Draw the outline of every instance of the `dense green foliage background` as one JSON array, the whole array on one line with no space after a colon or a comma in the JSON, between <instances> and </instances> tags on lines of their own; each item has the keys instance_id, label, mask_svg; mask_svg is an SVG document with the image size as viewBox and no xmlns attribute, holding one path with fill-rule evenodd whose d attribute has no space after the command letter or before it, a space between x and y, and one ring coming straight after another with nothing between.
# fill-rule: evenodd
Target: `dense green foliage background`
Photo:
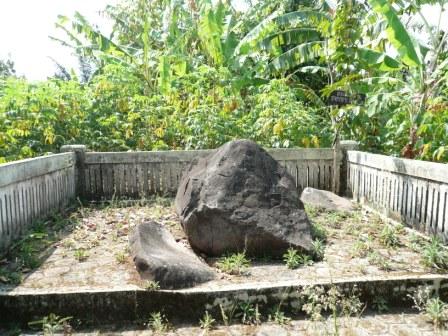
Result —
<instances>
[{"instance_id":1,"label":"dense green foliage background","mask_svg":"<svg viewBox=\"0 0 448 336\"><path fill-rule=\"evenodd\" d=\"M12 61L0 61L0 161L4 162L57 151L62 144L85 144L91 149L104 151L214 148L234 138L249 138L269 147L327 147L342 138L359 140L365 150L428 160L448 161L448 83L447 32L426 22L419 26L399 19L418 14L423 3L378 0L360 1L340 0L333 6L318 1L258 0L243 13L236 11L229 2L202 0L122 0L119 5L106 8L104 14L113 19L114 27L111 36L105 36L79 13L72 18L60 17L57 25L68 37L59 41L62 47L70 47L81 62L77 74L58 65L58 73L47 81L31 82L16 76ZM338 89L353 97L362 97L345 106L329 106L328 97ZM422 42L427 35L429 42Z\"/></svg>"}]
</instances>

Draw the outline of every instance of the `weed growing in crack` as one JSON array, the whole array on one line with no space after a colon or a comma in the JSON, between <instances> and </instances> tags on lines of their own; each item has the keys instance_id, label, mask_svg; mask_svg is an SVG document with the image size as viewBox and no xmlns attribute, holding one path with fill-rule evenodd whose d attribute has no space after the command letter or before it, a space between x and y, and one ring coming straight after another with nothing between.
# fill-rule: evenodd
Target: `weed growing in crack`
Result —
<instances>
[{"instance_id":1,"label":"weed growing in crack","mask_svg":"<svg viewBox=\"0 0 448 336\"><path fill-rule=\"evenodd\" d=\"M317 207L312 206L307 204L305 204L304 208L306 213L310 219L313 219L317 217L321 211L321 209Z\"/></svg>"},{"instance_id":2,"label":"weed growing in crack","mask_svg":"<svg viewBox=\"0 0 448 336\"><path fill-rule=\"evenodd\" d=\"M74 239L72 238L67 238L62 241L61 246L65 249L70 250L75 248L76 247L76 243Z\"/></svg>"},{"instance_id":3,"label":"weed growing in crack","mask_svg":"<svg viewBox=\"0 0 448 336\"><path fill-rule=\"evenodd\" d=\"M431 297L432 295L432 291L431 287L427 286L419 286L416 291L412 294L408 294L408 297L412 299L414 303L413 307L421 311L423 310L426 303Z\"/></svg>"},{"instance_id":4,"label":"weed growing in crack","mask_svg":"<svg viewBox=\"0 0 448 336\"><path fill-rule=\"evenodd\" d=\"M127 253L124 251L120 251L122 252L118 252L115 254L115 258L118 263L122 264L126 262L127 258Z\"/></svg>"},{"instance_id":5,"label":"weed growing in crack","mask_svg":"<svg viewBox=\"0 0 448 336\"><path fill-rule=\"evenodd\" d=\"M286 265L289 269L295 269L301 266L306 266L314 264L311 258L311 257L305 254L300 254L300 252L292 248L289 248L285 254L283 255L283 259Z\"/></svg>"},{"instance_id":6,"label":"weed growing in crack","mask_svg":"<svg viewBox=\"0 0 448 336\"><path fill-rule=\"evenodd\" d=\"M350 235L354 235L358 232L359 228L359 227L358 223L348 223L348 224L344 226L343 231L345 234Z\"/></svg>"},{"instance_id":7,"label":"weed growing in crack","mask_svg":"<svg viewBox=\"0 0 448 336\"><path fill-rule=\"evenodd\" d=\"M338 211L329 211L325 213L325 220L329 226L335 228L339 228L341 227L341 223L345 221L349 216L350 215L346 212Z\"/></svg>"},{"instance_id":8,"label":"weed growing in crack","mask_svg":"<svg viewBox=\"0 0 448 336\"><path fill-rule=\"evenodd\" d=\"M430 319L436 328L440 328L448 319L448 305L444 302L438 297L433 298L429 299L425 306L425 312L426 316Z\"/></svg>"},{"instance_id":9,"label":"weed growing in crack","mask_svg":"<svg viewBox=\"0 0 448 336\"><path fill-rule=\"evenodd\" d=\"M411 232L408 239L409 241L408 246L412 251L416 252L420 252L422 249L425 243L425 240L414 232Z\"/></svg>"},{"instance_id":10,"label":"weed growing in crack","mask_svg":"<svg viewBox=\"0 0 448 336\"><path fill-rule=\"evenodd\" d=\"M226 273L233 275L242 275L247 273L247 270L250 266L250 261L246 257L245 252L241 252L243 253L238 253L230 255L226 257L221 258L216 264L217 268Z\"/></svg>"},{"instance_id":11,"label":"weed growing in crack","mask_svg":"<svg viewBox=\"0 0 448 336\"><path fill-rule=\"evenodd\" d=\"M78 248L80 249L75 250L74 255L75 259L79 261L80 262L86 261L88 259L89 255L88 251L82 248Z\"/></svg>"},{"instance_id":12,"label":"weed growing in crack","mask_svg":"<svg viewBox=\"0 0 448 336\"><path fill-rule=\"evenodd\" d=\"M370 222L370 228L376 231L379 231L383 229L386 224L380 215L376 213L374 213L372 217L371 215Z\"/></svg>"},{"instance_id":13,"label":"weed growing in crack","mask_svg":"<svg viewBox=\"0 0 448 336\"><path fill-rule=\"evenodd\" d=\"M99 235L96 235L88 239L87 244L88 248L91 249L100 245L100 239Z\"/></svg>"},{"instance_id":14,"label":"weed growing in crack","mask_svg":"<svg viewBox=\"0 0 448 336\"><path fill-rule=\"evenodd\" d=\"M269 322L273 322L279 325L286 325L290 324L291 320L291 318L287 317L281 309L281 302L277 307L272 310L271 314L268 315L268 320Z\"/></svg>"},{"instance_id":15,"label":"weed growing in crack","mask_svg":"<svg viewBox=\"0 0 448 336\"><path fill-rule=\"evenodd\" d=\"M380 241L384 246L389 247L395 247L399 245L399 237L398 235L401 230L395 226L390 224L386 224L380 233L379 238Z\"/></svg>"},{"instance_id":16,"label":"weed growing in crack","mask_svg":"<svg viewBox=\"0 0 448 336\"><path fill-rule=\"evenodd\" d=\"M159 282L151 280L147 280L141 285L148 291L152 291L159 290L160 288Z\"/></svg>"},{"instance_id":17,"label":"weed growing in crack","mask_svg":"<svg viewBox=\"0 0 448 336\"><path fill-rule=\"evenodd\" d=\"M45 221L37 221L33 226L32 231L18 242L17 249L17 256L20 261L22 269L35 269L40 265L41 261L41 257L40 252L41 252L48 247L57 240L57 236L51 233L49 229L44 226L51 221L43 222Z\"/></svg>"},{"instance_id":18,"label":"weed growing in crack","mask_svg":"<svg viewBox=\"0 0 448 336\"><path fill-rule=\"evenodd\" d=\"M28 324L31 328L39 326L41 329L44 335L54 335L62 331L66 335L71 334L72 328L69 323L72 317L60 317L52 313L44 317L40 320L29 322Z\"/></svg>"},{"instance_id":19,"label":"weed growing in crack","mask_svg":"<svg viewBox=\"0 0 448 336\"><path fill-rule=\"evenodd\" d=\"M422 251L422 261L425 266L428 267L434 268L438 270L448 270L448 253L442 244L439 238L435 236L433 236L430 241L425 244Z\"/></svg>"},{"instance_id":20,"label":"weed growing in crack","mask_svg":"<svg viewBox=\"0 0 448 336\"><path fill-rule=\"evenodd\" d=\"M324 309L325 293L324 287L320 286L305 286L300 294L300 299L301 297L303 303L301 309L309 316L311 320L316 321L322 320L323 318L322 314Z\"/></svg>"},{"instance_id":21,"label":"weed growing in crack","mask_svg":"<svg viewBox=\"0 0 448 336\"><path fill-rule=\"evenodd\" d=\"M17 285L21 283L25 274L40 266L49 254L57 241L61 239L62 231L72 227L78 213L66 219L64 217L69 209L61 214L51 214L47 220L39 220L33 223L29 230L19 239L15 241L2 262L0 266L0 283L11 284Z\"/></svg>"},{"instance_id":22,"label":"weed growing in crack","mask_svg":"<svg viewBox=\"0 0 448 336\"><path fill-rule=\"evenodd\" d=\"M238 312L235 316L240 318L241 319L241 323L246 324L259 324L261 321L261 316L259 312L258 305L259 304L253 304L249 302L241 302L238 306Z\"/></svg>"},{"instance_id":23,"label":"weed growing in crack","mask_svg":"<svg viewBox=\"0 0 448 336\"><path fill-rule=\"evenodd\" d=\"M327 240L327 235L328 235L327 231L324 226L320 223L314 222L312 222L311 227L311 235L313 238L314 239L318 239L324 242Z\"/></svg>"},{"instance_id":24,"label":"weed growing in crack","mask_svg":"<svg viewBox=\"0 0 448 336\"><path fill-rule=\"evenodd\" d=\"M386 257L385 257L381 254L375 251L371 252L367 255L367 256L369 263L376 266L381 270L387 271L391 271L392 267Z\"/></svg>"},{"instance_id":25,"label":"weed growing in crack","mask_svg":"<svg viewBox=\"0 0 448 336\"><path fill-rule=\"evenodd\" d=\"M255 304L251 302L247 301L242 302L234 301L233 304L224 306L220 304L219 305L222 320L225 326L232 324L234 318L238 318L241 323L250 325L259 324L261 323L261 319L262 317L259 311L259 307L257 303Z\"/></svg>"},{"instance_id":26,"label":"weed growing in crack","mask_svg":"<svg viewBox=\"0 0 448 336\"><path fill-rule=\"evenodd\" d=\"M388 301L387 300L385 296L380 295L378 296L377 296L373 299L372 306L373 309L380 313L384 313L389 311Z\"/></svg>"},{"instance_id":27,"label":"weed growing in crack","mask_svg":"<svg viewBox=\"0 0 448 336\"><path fill-rule=\"evenodd\" d=\"M442 301L439 297L432 294L432 289L428 286L420 286L413 295L407 295L412 299L414 303L414 308L418 309L422 313L434 324L435 328L440 328L444 326L448 321L448 304Z\"/></svg>"},{"instance_id":28,"label":"weed growing in crack","mask_svg":"<svg viewBox=\"0 0 448 336\"><path fill-rule=\"evenodd\" d=\"M164 315L162 313L158 312L153 312L152 314L151 312L147 325L153 332L158 333L163 333L168 331L169 329L169 325L168 321Z\"/></svg>"},{"instance_id":29,"label":"weed growing in crack","mask_svg":"<svg viewBox=\"0 0 448 336\"><path fill-rule=\"evenodd\" d=\"M302 302L302 310L314 321L322 320L324 311L330 313L334 322L334 328L335 334L338 334L339 323L338 319L343 316L361 315L364 306L361 302L356 287L352 289L351 293L346 294L339 290L336 286L332 286L327 290L322 286L305 286L299 295Z\"/></svg>"},{"instance_id":30,"label":"weed growing in crack","mask_svg":"<svg viewBox=\"0 0 448 336\"><path fill-rule=\"evenodd\" d=\"M312 252L314 260L318 261L323 260L325 252L325 246L324 241L323 241L319 239L315 239L312 243Z\"/></svg>"},{"instance_id":31,"label":"weed growing in crack","mask_svg":"<svg viewBox=\"0 0 448 336\"><path fill-rule=\"evenodd\" d=\"M200 328L205 330L208 331L212 330L214 325L216 321L208 312L207 310L199 322Z\"/></svg>"},{"instance_id":32,"label":"weed growing in crack","mask_svg":"<svg viewBox=\"0 0 448 336\"><path fill-rule=\"evenodd\" d=\"M237 302L234 302L232 306L228 309L225 309L222 304L219 304L220 311L222 320L225 326L230 326L228 325L232 324L235 313L238 307L238 306Z\"/></svg>"},{"instance_id":33,"label":"weed growing in crack","mask_svg":"<svg viewBox=\"0 0 448 336\"><path fill-rule=\"evenodd\" d=\"M361 237L363 236L358 237L358 239L353 245L351 249L351 256L354 257L358 257L363 258L373 251L373 240L372 236L369 235L365 238Z\"/></svg>"}]
</instances>

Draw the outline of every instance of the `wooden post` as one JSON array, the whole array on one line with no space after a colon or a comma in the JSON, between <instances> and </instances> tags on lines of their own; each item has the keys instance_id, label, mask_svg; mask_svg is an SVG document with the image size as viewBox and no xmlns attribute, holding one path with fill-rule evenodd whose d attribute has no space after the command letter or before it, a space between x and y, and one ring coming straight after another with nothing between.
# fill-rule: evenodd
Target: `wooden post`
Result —
<instances>
[{"instance_id":1,"label":"wooden post","mask_svg":"<svg viewBox=\"0 0 448 336\"><path fill-rule=\"evenodd\" d=\"M75 175L76 193L76 197L84 198L86 189L85 186L85 154L88 148L84 145L63 145L60 150L62 152L74 152L76 159L76 171Z\"/></svg>"},{"instance_id":2,"label":"wooden post","mask_svg":"<svg viewBox=\"0 0 448 336\"><path fill-rule=\"evenodd\" d=\"M340 142L339 152L340 158L340 169L339 186L338 195L344 196L351 197L351 191L348 184L348 170L347 155L347 151L356 150L359 148L359 144L357 141L349 140L345 140Z\"/></svg>"}]
</instances>

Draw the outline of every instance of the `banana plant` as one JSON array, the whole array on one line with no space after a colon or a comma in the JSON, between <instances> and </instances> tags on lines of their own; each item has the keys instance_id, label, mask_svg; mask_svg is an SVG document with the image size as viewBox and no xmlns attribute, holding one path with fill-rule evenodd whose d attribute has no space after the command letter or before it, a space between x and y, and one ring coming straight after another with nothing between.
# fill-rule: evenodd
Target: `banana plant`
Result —
<instances>
[{"instance_id":1,"label":"banana plant","mask_svg":"<svg viewBox=\"0 0 448 336\"><path fill-rule=\"evenodd\" d=\"M183 75L188 67L186 59L193 55L198 56L205 55L208 64L218 67L231 65L233 50L237 43L236 35L232 30L236 23L235 19L229 6L220 1L214 5L208 0L200 1L198 7L194 7L195 13L187 18L189 26L188 32L182 31L178 28L180 11L185 11L180 1L172 0L166 11L166 34L168 37L165 42L167 47L160 59L159 71L159 81L163 93L168 93L173 74ZM193 43L193 41L200 41L196 50L187 50L178 46L185 46Z\"/></svg>"},{"instance_id":2,"label":"banana plant","mask_svg":"<svg viewBox=\"0 0 448 336\"><path fill-rule=\"evenodd\" d=\"M237 39L235 34L232 30L236 23L235 19L231 12L229 7L219 0L218 3L214 6L210 3L206 3L201 7L198 29L198 36L201 42L201 46L205 52L206 55L210 58L211 62L219 66L229 64L233 51L237 44Z\"/></svg>"},{"instance_id":3,"label":"banana plant","mask_svg":"<svg viewBox=\"0 0 448 336\"><path fill-rule=\"evenodd\" d=\"M331 118L334 132L335 142L338 142L341 124L344 120L345 111L340 109L327 106L324 102L324 98L340 87L360 78L364 72L374 72L379 70L392 71L397 71L401 69L402 65L383 51L369 48L363 45L362 29L364 20L363 15L369 13L366 3L349 0L340 0L333 9L324 2L316 7L304 7L292 12L285 12L281 7L261 22L244 37L235 50L236 55L240 57L258 57L262 54L268 55L269 61L264 71L264 76L268 78L281 76L291 78L292 82L299 94L318 107ZM326 82L316 90L308 86L308 80L301 79L306 74L320 74Z\"/></svg>"},{"instance_id":4,"label":"banana plant","mask_svg":"<svg viewBox=\"0 0 448 336\"><path fill-rule=\"evenodd\" d=\"M115 11L113 7L109 6L107 12L115 21L114 29L110 35L104 34L77 11L72 19L61 15L55 26L65 33L66 39L50 37L64 46L72 48L78 56L87 57L94 62L99 73L104 66L113 63L122 65L132 71L146 83L146 91L152 90L158 84L158 63L162 47L160 43L161 28L160 19L162 11L165 7L166 0L150 1L140 0L135 2L127 3L123 1L122 6ZM128 10L132 11L127 18L116 14Z\"/></svg>"},{"instance_id":5,"label":"banana plant","mask_svg":"<svg viewBox=\"0 0 448 336\"><path fill-rule=\"evenodd\" d=\"M371 83L365 92L369 94L367 113L370 117L391 109L395 111L396 116L392 116L390 124L396 123L396 130L408 133L407 141L404 143L400 154L406 158L424 157L430 145L421 137L427 128L424 121L432 119L430 109L432 103L438 100L445 82L444 78L448 70L448 61L440 56L447 50L448 31L443 31L441 21L445 11L445 0L435 2L441 7L437 26L430 26L420 9L424 2L398 2L394 5L385 0L368 0L378 18L386 23L386 40L390 48L396 49L396 55L395 61L400 63L404 70L392 76L385 72L379 72L379 78L364 78L362 81ZM403 24L400 14L408 10L423 21L422 29L417 33L429 36L429 42L425 45L419 43L411 26ZM446 144L434 149L434 159L440 159L446 149ZM448 138L448 128L444 137Z\"/></svg>"},{"instance_id":6,"label":"banana plant","mask_svg":"<svg viewBox=\"0 0 448 336\"><path fill-rule=\"evenodd\" d=\"M306 8L293 12L285 13L280 10L272 14L262 21L245 36L238 45L235 51L236 55L246 55L266 51L270 57L270 61L267 67L266 75L284 74L292 70L299 70L303 68L307 71L314 70L324 71L324 67L310 68L310 64L321 63L325 66L332 62L334 57L344 53L350 56L353 61L359 60L372 68L388 70L398 70L401 66L393 58L382 52L354 44L345 46L337 43L338 34L341 30L338 26L338 15L342 14L337 8L349 7L365 10L363 5L348 0L339 2L335 10L323 5L317 8ZM361 19L359 18L357 24L361 25ZM356 26L347 28L355 30Z\"/></svg>"},{"instance_id":7,"label":"banana plant","mask_svg":"<svg viewBox=\"0 0 448 336\"><path fill-rule=\"evenodd\" d=\"M66 40L50 36L50 38L64 46L72 48L79 57L87 57L94 60L98 68L102 67L106 61L110 61L124 64L131 67L136 66L137 62L137 56L132 48L116 43L111 36L108 37L91 24L82 14L76 11L73 19L60 15L56 24L56 27L63 31L68 36Z\"/></svg>"}]
</instances>

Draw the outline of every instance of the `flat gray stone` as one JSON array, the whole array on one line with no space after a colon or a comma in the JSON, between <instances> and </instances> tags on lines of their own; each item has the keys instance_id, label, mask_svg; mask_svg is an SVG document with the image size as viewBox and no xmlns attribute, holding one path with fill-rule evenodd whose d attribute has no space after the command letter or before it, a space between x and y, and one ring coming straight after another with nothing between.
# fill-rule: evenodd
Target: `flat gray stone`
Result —
<instances>
[{"instance_id":1,"label":"flat gray stone","mask_svg":"<svg viewBox=\"0 0 448 336\"><path fill-rule=\"evenodd\" d=\"M154 221L148 221L136 226L130 236L130 240L131 254L137 269L143 279L157 281L162 289L175 289L189 287L214 279L214 273L211 268L200 260L194 253L175 241L171 233L161 225Z\"/></svg>"},{"instance_id":2,"label":"flat gray stone","mask_svg":"<svg viewBox=\"0 0 448 336\"><path fill-rule=\"evenodd\" d=\"M300 199L304 204L329 210L338 211L347 211L349 212L354 210L354 206L349 200L339 196L329 191L316 189L310 187L306 187L303 191Z\"/></svg>"}]
</instances>

